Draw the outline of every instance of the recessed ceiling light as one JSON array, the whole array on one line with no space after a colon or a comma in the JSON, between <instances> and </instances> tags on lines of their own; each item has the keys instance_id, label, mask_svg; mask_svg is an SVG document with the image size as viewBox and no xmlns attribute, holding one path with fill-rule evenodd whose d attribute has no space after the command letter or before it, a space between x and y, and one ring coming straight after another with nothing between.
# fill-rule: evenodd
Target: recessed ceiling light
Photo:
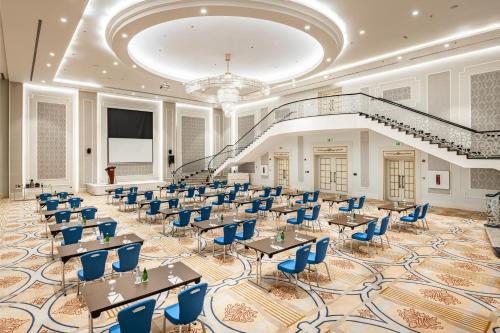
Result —
<instances>
[{"instance_id":1,"label":"recessed ceiling light","mask_svg":"<svg viewBox=\"0 0 500 333\"><path fill-rule=\"evenodd\" d=\"M100 71L103 73L101 74L106 74L108 72L105 70Z\"/></svg>"},{"instance_id":2,"label":"recessed ceiling light","mask_svg":"<svg viewBox=\"0 0 500 333\"><path fill-rule=\"evenodd\" d=\"M360 35L364 35L365 34L365 30L360 30L359 33Z\"/></svg>"},{"instance_id":3,"label":"recessed ceiling light","mask_svg":"<svg viewBox=\"0 0 500 333\"><path fill-rule=\"evenodd\" d=\"M397 59L400 60L404 57L401 56L398 56Z\"/></svg>"},{"instance_id":4,"label":"recessed ceiling light","mask_svg":"<svg viewBox=\"0 0 500 333\"><path fill-rule=\"evenodd\" d=\"M324 75L324 79L328 79L329 77L329 75Z\"/></svg>"},{"instance_id":5,"label":"recessed ceiling light","mask_svg":"<svg viewBox=\"0 0 500 333\"><path fill-rule=\"evenodd\" d=\"M133 92L130 94L133 96L135 96L135 93Z\"/></svg>"},{"instance_id":6,"label":"recessed ceiling light","mask_svg":"<svg viewBox=\"0 0 500 333\"><path fill-rule=\"evenodd\" d=\"M51 64L49 63L46 64L47 67L51 67Z\"/></svg>"},{"instance_id":7,"label":"recessed ceiling light","mask_svg":"<svg viewBox=\"0 0 500 333\"><path fill-rule=\"evenodd\" d=\"M292 78L292 82L296 82L296 81L295 77L293 80Z\"/></svg>"},{"instance_id":8,"label":"recessed ceiling light","mask_svg":"<svg viewBox=\"0 0 500 333\"><path fill-rule=\"evenodd\" d=\"M137 68L137 66L138 65L134 64L133 63L132 68Z\"/></svg>"},{"instance_id":9,"label":"recessed ceiling light","mask_svg":"<svg viewBox=\"0 0 500 333\"><path fill-rule=\"evenodd\" d=\"M112 63L114 64L112 65L117 66L118 64L118 62L116 61Z\"/></svg>"},{"instance_id":10,"label":"recessed ceiling light","mask_svg":"<svg viewBox=\"0 0 500 333\"><path fill-rule=\"evenodd\" d=\"M327 62L331 62L333 60L331 58L327 58L326 60Z\"/></svg>"},{"instance_id":11,"label":"recessed ceiling light","mask_svg":"<svg viewBox=\"0 0 500 333\"><path fill-rule=\"evenodd\" d=\"M203 8L201 8L200 13L204 15L207 14L207 9Z\"/></svg>"},{"instance_id":12,"label":"recessed ceiling light","mask_svg":"<svg viewBox=\"0 0 500 333\"><path fill-rule=\"evenodd\" d=\"M144 89L145 87L145 85L141 85L141 88Z\"/></svg>"},{"instance_id":13,"label":"recessed ceiling light","mask_svg":"<svg viewBox=\"0 0 500 333\"><path fill-rule=\"evenodd\" d=\"M447 43L443 45L445 46L443 47L447 48L451 45L448 43Z\"/></svg>"},{"instance_id":14,"label":"recessed ceiling light","mask_svg":"<svg viewBox=\"0 0 500 333\"><path fill-rule=\"evenodd\" d=\"M53 56L54 58L55 54L54 52L50 52L49 54L52 58Z\"/></svg>"},{"instance_id":15,"label":"recessed ceiling light","mask_svg":"<svg viewBox=\"0 0 500 333\"><path fill-rule=\"evenodd\" d=\"M304 29L308 31L308 29L309 31L311 27L310 26L310 25L306 25L305 24Z\"/></svg>"},{"instance_id":16,"label":"recessed ceiling light","mask_svg":"<svg viewBox=\"0 0 500 333\"><path fill-rule=\"evenodd\" d=\"M127 38L128 36L128 34L124 33L123 32L121 36L123 37L121 38Z\"/></svg>"},{"instance_id":17,"label":"recessed ceiling light","mask_svg":"<svg viewBox=\"0 0 500 333\"><path fill-rule=\"evenodd\" d=\"M60 20L60 22L65 23L67 22L67 19L65 17L61 17Z\"/></svg>"},{"instance_id":18,"label":"recessed ceiling light","mask_svg":"<svg viewBox=\"0 0 500 333\"><path fill-rule=\"evenodd\" d=\"M292 87L296 87L296 84L294 83L293 82Z\"/></svg>"},{"instance_id":19,"label":"recessed ceiling light","mask_svg":"<svg viewBox=\"0 0 500 333\"><path fill-rule=\"evenodd\" d=\"M45 80L41 80L41 83L46 83L46 81Z\"/></svg>"},{"instance_id":20,"label":"recessed ceiling light","mask_svg":"<svg viewBox=\"0 0 500 333\"><path fill-rule=\"evenodd\" d=\"M419 11L418 10L414 10L413 12L412 10L412 16L418 16L419 15Z\"/></svg>"}]
</instances>

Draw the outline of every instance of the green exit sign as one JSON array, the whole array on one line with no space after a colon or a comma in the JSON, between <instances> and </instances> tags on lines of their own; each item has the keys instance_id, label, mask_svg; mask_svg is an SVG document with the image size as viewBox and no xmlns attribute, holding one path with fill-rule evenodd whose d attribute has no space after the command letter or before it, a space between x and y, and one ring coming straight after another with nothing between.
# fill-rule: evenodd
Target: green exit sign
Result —
<instances>
[{"instance_id":1,"label":"green exit sign","mask_svg":"<svg viewBox=\"0 0 500 333\"><path fill-rule=\"evenodd\" d=\"M395 141L395 146L400 146L401 144L401 142L397 141Z\"/></svg>"}]
</instances>

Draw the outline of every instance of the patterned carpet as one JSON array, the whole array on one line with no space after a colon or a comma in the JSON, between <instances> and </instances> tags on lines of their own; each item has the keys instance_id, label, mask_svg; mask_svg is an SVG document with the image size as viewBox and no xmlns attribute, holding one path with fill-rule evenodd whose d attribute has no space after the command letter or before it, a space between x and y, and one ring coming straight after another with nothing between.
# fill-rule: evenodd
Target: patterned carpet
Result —
<instances>
[{"instance_id":1,"label":"patterned carpet","mask_svg":"<svg viewBox=\"0 0 500 333\"><path fill-rule=\"evenodd\" d=\"M376 250L368 254L366 246L355 244L353 254L348 241L344 249L338 239L337 228L328 226L324 221L328 213L327 206L322 207L322 232L316 229L315 236L329 235L333 241L326 260L332 277L329 281L324 265L320 267L318 287L315 274L303 274L298 288L281 274L278 287L274 287L276 263L294 253L293 251L265 261L263 265L264 280L272 290L268 293L248 282L255 274L255 257L253 252L239 248L239 256L215 257L211 256L212 246L211 239L220 233L206 234L207 258L196 255L197 239L189 236L181 239L161 235L161 225L144 224L137 221L137 211L121 212L116 205L106 204L106 197L95 197L81 193L86 205L98 206L100 217L109 216L118 220L118 234L134 232L146 240L141 252L140 265L150 268L176 261L183 261L202 275L209 287L201 320L206 323L209 332L437 332L500 332L499 310L500 300L500 262L492 252L482 226L484 222L481 214L447 209L431 209L429 216L430 230L423 232L410 227L399 232L396 225L389 231L390 247L381 248L380 243L376 242ZM79 259L71 259L66 266L66 274L70 287L66 297L60 291L60 262L50 259L50 242L45 235L45 225L35 211L35 201L17 201L1 200L0 205L0 333L15 332L86 332L88 328L88 316L86 307L76 295L76 272L80 265ZM156 296L156 310L154 315L153 332L160 332L162 327L162 308L176 301L176 290ZM95 332L105 331L116 319L117 309L102 314L94 323ZM273 235L277 222L270 217L259 219L257 238ZM369 201L364 213L383 216L376 208L377 202ZM118 259L111 251L108 257L107 274L111 269L111 262ZM92 239L96 236L88 228L84 233L84 239ZM202 332L199 324L191 327L191 332ZM177 332L172 325L166 331ZM311 279L312 291L307 280Z\"/></svg>"}]
</instances>

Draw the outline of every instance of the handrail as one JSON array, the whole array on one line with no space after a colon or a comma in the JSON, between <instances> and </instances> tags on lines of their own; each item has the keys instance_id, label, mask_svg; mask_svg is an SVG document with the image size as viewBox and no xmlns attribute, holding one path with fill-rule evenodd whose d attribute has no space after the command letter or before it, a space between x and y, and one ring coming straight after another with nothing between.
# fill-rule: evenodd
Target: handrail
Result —
<instances>
[{"instance_id":1,"label":"handrail","mask_svg":"<svg viewBox=\"0 0 500 333\"><path fill-rule=\"evenodd\" d=\"M302 99L285 103L271 110L247 131L234 143L226 145L215 154L204 157L184 164L175 170L173 174L175 179L176 173L185 166L205 159L209 159L207 166L207 170L211 170L211 166L214 159L223 154L232 152L238 149L226 150L230 147L235 147L240 143L253 131L260 126L262 122L266 120L270 115L275 113L275 111L290 105L308 101L347 96L365 96L373 100L379 101L383 103L395 106L428 118L433 119L448 125L453 126L472 133L481 134L493 133L498 132L500 136L500 130L496 130L480 131L442 118L437 116L420 111L408 106L382 98L372 96L368 94L359 92L360 93L336 94L338 95L319 96ZM290 115L295 111L293 111L283 117L287 119ZM271 123L267 129L274 125L277 122ZM352 112L356 114L360 112ZM284 121L285 119L279 120Z\"/></svg>"},{"instance_id":2,"label":"handrail","mask_svg":"<svg viewBox=\"0 0 500 333\"><path fill-rule=\"evenodd\" d=\"M489 198L491 198L495 197L500 196L500 191L496 192L498 193L490 194L486 194L485 196Z\"/></svg>"}]
</instances>

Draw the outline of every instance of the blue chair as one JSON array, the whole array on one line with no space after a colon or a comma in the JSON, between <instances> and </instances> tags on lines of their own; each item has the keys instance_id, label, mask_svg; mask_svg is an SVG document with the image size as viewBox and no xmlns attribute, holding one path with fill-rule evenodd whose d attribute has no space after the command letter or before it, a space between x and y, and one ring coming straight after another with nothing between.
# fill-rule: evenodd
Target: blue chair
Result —
<instances>
[{"instance_id":1,"label":"blue chair","mask_svg":"<svg viewBox=\"0 0 500 333\"><path fill-rule=\"evenodd\" d=\"M69 199L68 200L68 204L70 208L79 208L81 204L81 198L77 197L73 197Z\"/></svg>"},{"instance_id":2,"label":"blue chair","mask_svg":"<svg viewBox=\"0 0 500 333\"><path fill-rule=\"evenodd\" d=\"M179 189L185 189L186 185L186 183L182 182L179 184Z\"/></svg>"},{"instance_id":3,"label":"blue chair","mask_svg":"<svg viewBox=\"0 0 500 333\"><path fill-rule=\"evenodd\" d=\"M185 196L184 197L184 201L186 201L188 199L193 199L194 201L195 197L195 187L191 186L187 189L187 192Z\"/></svg>"},{"instance_id":4,"label":"blue chair","mask_svg":"<svg viewBox=\"0 0 500 333\"><path fill-rule=\"evenodd\" d=\"M58 209L59 201L58 199L51 199L46 201L46 207L47 211L57 210Z\"/></svg>"},{"instance_id":5,"label":"blue chair","mask_svg":"<svg viewBox=\"0 0 500 333\"><path fill-rule=\"evenodd\" d=\"M119 187L114 190L114 195L112 197L112 202L116 201L117 200L121 200L121 194L123 194L123 187Z\"/></svg>"},{"instance_id":6,"label":"blue chair","mask_svg":"<svg viewBox=\"0 0 500 333\"><path fill-rule=\"evenodd\" d=\"M354 205L356 199L352 197L348 199L348 205L346 206L339 207L339 212L348 213L352 212Z\"/></svg>"},{"instance_id":7,"label":"blue chair","mask_svg":"<svg viewBox=\"0 0 500 333\"><path fill-rule=\"evenodd\" d=\"M351 243L351 251L352 253L352 249L354 241L354 240L362 242L366 242L368 247L368 251L370 251L370 243L373 239L374 233L376 226L376 220L369 222L367 228L364 232L357 232L351 235L352 240Z\"/></svg>"},{"instance_id":8,"label":"blue chair","mask_svg":"<svg viewBox=\"0 0 500 333\"><path fill-rule=\"evenodd\" d=\"M114 237L115 235L117 224L117 222L115 221L107 221L98 224L99 233L101 236L101 233L103 237L107 235L110 237Z\"/></svg>"},{"instance_id":9,"label":"blue chair","mask_svg":"<svg viewBox=\"0 0 500 333\"><path fill-rule=\"evenodd\" d=\"M280 197L280 202L281 200L281 196L283 187L281 186L276 186L275 191L274 193L271 193L271 197L272 196L276 198Z\"/></svg>"},{"instance_id":10,"label":"blue chair","mask_svg":"<svg viewBox=\"0 0 500 333\"><path fill-rule=\"evenodd\" d=\"M242 187L241 192L246 192L244 193L248 192L249 187L250 183L246 182L245 182Z\"/></svg>"},{"instance_id":11,"label":"blue chair","mask_svg":"<svg viewBox=\"0 0 500 333\"><path fill-rule=\"evenodd\" d=\"M63 237L63 241L61 242L61 246L74 244L81 240L82 233L83 231L83 227L81 226L74 226L72 227L66 228L62 230Z\"/></svg>"},{"instance_id":12,"label":"blue chair","mask_svg":"<svg viewBox=\"0 0 500 333\"><path fill-rule=\"evenodd\" d=\"M214 180L212 185L211 188L211 189L216 190L218 189L220 184L219 182L220 181Z\"/></svg>"},{"instance_id":13,"label":"blue chair","mask_svg":"<svg viewBox=\"0 0 500 333\"><path fill-rule=\"evenodd\" d=\"M308 244L301 247L296 251L296 255L295 259L286 260L278 264L277 269L285 274L287 273L293 276L295 273L296 287L299 279L299 274L305 270L307 263L307 261L311 247L311 244ZM276 274L275 284L277 287L278 278L278 274ZM308 278L309 284L311 288L310 282L309 275Z\"/></svg>"},{"instance_id":14,"label":"blue chair","mask_svg":"<svg viewBox=\"0 0 500 333\"><path fill-rule=\"evenodd\" d=\"M426 204L422 205L421 212L419 216L418 215L418 220L420 220L424 229L424 231L427 225L427 230L429 230L428 223L426 217L427 212L429 207L429 203L424 203ZM413 216L413 212L408 215Z\"/></svg>"},{"instance_id":15,"label":"blue chair","mask_svg":"<svg viewBox=\"0 0 500 333\"><path fill-rule=\"evenodd\" d=\"M190 220L192 211L190 210L183 210L179 212L179 219L172 222L172 235L174 235L176 229L182 229L184 230L189 227Z\"/></svg>"},{"instance_id":16,"label":"blue chair","mask_svg":"<svg viewBox=\"0 0 500 333\"><path fill-rule=\"evenodd\" d=\"M224 204L228 204L229 208L231 208L231 204L233 203L236 198L236 193L238 192L234 190L229 192L228 197L227 199L224 199Z\"/></svg>"},{"instance_id":17,"label":"blue chair","mask_svg":"<svg viewBox=\"0 0 500 333\"><path fill-rule=\"evenodd\" d=\"M69 194L68 192L58 192L57 195L60 200L66 200L68 198Z\"/></svg>"},{"instance_id":18,"label":"blue chair","mask_svg":"<svg viewBox=\"0 0 500 333\"><path fill-rule=\"evenodd\" d=\"M265 204L261 206L259 206L259 211L262 212L263 215L266 215L271 209L273 204L274 198L275 197L270 197L265 200Z\"/></svg>"},{"instance_id":19,"label":"blue chair","mask_svg":"<svg viewBox=\"0 0 500 333\"><path fill-rule=\"evenodd\" d=\"M361 214L361 211L363 208L366 198L367 197L363 195L358 199L358 203L353 205L353 210L358 210Z\"/></svg>"},{"instance_id":20,"label":"blue chair","mask_svg":"<svg viewBox=\"0 0 500 333\"><path fill-rule=\"evenodd\" d=\"M388 214L381 219L381 224L380 228L376 227L374 231L374 236L379 237L381 243L382 249L384 249L382 237L383 236L385 235L388 245L390 248L390 243L388 238L387 231L388 225L390 221L390 217Z\"/></svg>"},{"instance_id":21,"label":"blue chair","mask_svg":"<svg viewBox=\"0 0 500 333\"><path fill-rule=\"evenodd\" d=\"M103 278L105 270L105 266L108 253L108 251L104 250L99 250L83 254L80 258L82 265L82 269L77 271L77 281L78 279L77 288L77 294L79 296L80 282L84 282L92 281L98 279Z\"/></svg>"},{"instance_id":22,"label":"blue chair","mask_svg":"<svg viewBox=\"0 0 500 333\"><path fill-rule=\"evenodd\" d=\"M187 325L197 320L203 309L205 295L208 287L207 283L200 283L181 291L178 295L178 303L169 306L164 309L164 313L163 332L165 333L166 319L168 319L174 325ZM202 331L205 332L205 328L204 323L200 321L202 327ZM180 326L182 332L182 326L181 327Z\"/></svg>"},{"instance_id":23,"label":"blue chair","mask_svg":"<svg viewBox=\"0 0 500 333\"><path fill-rule=\"evenodd\" d=\"M296 200L296 204L307 204L307 201L308 203L310 193L308 192L304 192L301 200Z\"/></svg>"},{"instance_id":24,"label":"blue chair","mask_svg":"<svg viewBox=\"0 0 500 333\"><path fill-rule=\"evenodd\" d=\"M234 183L233 187L233 191L237 193L240 191L241 185L240 183Z\"/></svg>"},{"instance_id":25,"label":"blue chair","mask_svg":"<svg viewBox=\"0 0 500 333\"><path fill-rule=\"evenodd\" d=\"M317 203L319 198L319 194L320 192L321 191L317 190L313 192L313 196L308 198L307 201L307 203Z\"/></svg>"},{"instance_id":26,"label":"blue chair","mask_svg":"<svg viewBox=\"0 0 500 333\"><path fill-rule=\"evenodd\" d=\"M200 198L200 200L202 199L204 194L205 194L206 190L206 187L204 186L200 186L198 189L198 193L195 195Z\"/></svg>"},{"instance_id":27,"label":"blue chair","mask_svg":"<svg viewBox=\"0 0 500 333\"><path fill-rule=\"evenodd\" d=\"M173 198L169 200L168 201L169 207L170 209L174 208L178 208L179 204L179 199L177 198Z\"/></svg>"},{"instance_id":28,"label":"blue chair","mask_svg":"<svg viewBox=\"0 0 500 333\"><path fill-rule=\"evenodd\" d=\"M320 204L316 204L316 205L312 207L312 213L310 214L305 214L304 216L304 220L307 221L311 221L312 227L314 233L314 223L317 222L320 230L321 232L321 224L319 220L319 215L321 207L321 205Z\"/></svg>"},{"instance_id":29,"label":"blue chair","mask_svg":"<svg viewBox=\"0 0 500 333\"><path fill-rule=\"evenodd\" d=\"M167 187L167 194L169 194L173 195L175 192L177 188L177 185L173 183L171 184Z\"/></svg>"},{"instance_id":30,"label":"blue chair","mask_svg":"<svg viewBox=\"0 0 500 333\"><path fill-rule=\"evenodd\" d=\"M152 200L153 198L153 191L146 191L145 190L144 195L145 200Z\"/></svg>"},{"instance_id":31,"label":"blue chair","mask_svg":"<svg viewBox=\"0 0 500 333\"><path fill-rule=\"evenodd\" d=\"M243 223L243 231L241 232L236 232L235 237L238 240L245 242L248 240L252 239L255 232L256 223L256 219L248 219L250 220L245 220Z\"/></svg>"},{"instance_id":32,"label":"blue chair","mask_svg":"<svg viewBox=\"0 0 500 333\"><path fill-rule=\"evenodd\" d=\"M65 222L70 222L71 216L71 211L69 210L63 210L61 211L57 211L54 216L57 224Z\"/></svg>"},{"instance_id":33,"label":"blue chair","mask_svg":"<svg viewBox=\"0 0 500 333\"><path fill-rule=\"evenodd\" d=\"M294 218L288 218L286 222L289 224L295 225L297 227L301 225L303 223L306 210L306 208L299 208L297 211L297 216Z\"/></svg>"},{"instance_id":34,"label":"blue chair","mask_svg":"<svg viewBox=\"0 0 500 333\"><path fill-rule=\"evenodd\" d=\"M85 208L81 210L81 218L87 220L91 220L95 219L97 209L93 207L88 207L90 208Z\"/></svg>"},{"instance_id":35,"label":"blue chair","mask_svg":"<svg viewBox=\"0 0 500 333\"><path fill-rule=\"evenodd\" d=\"M147 209L146 212L146 218L147 220L149 216L150 223L150 225L153 219L156 221L158 215L161 214L160 211L161 201L159 200L154 200L150 202L148 211ZM178 202L178 199L174 199L177 200Z\"/></svg>"},{"instance_id":36,"label":"blue chair","mask_svg":"<svg viewBox=\"0 0 500 333\"><path fill-rule=\"evenodd\" d=\"M49 200L52 196L52 194L50 193L41 193L39 196L39 201L44 201L42 202Z\"/></svg>"},{"instance_id":37,"label":"blue chair","mask_svg":"<svg viewBox=\"0 0 500 333\"><path fill-rule=\"evenodd\" d=\"M213 254L215 257L215 244L223 246L223 259L225 263L226 247L227 246L231 247L231 246L234 242L237 229L238 225L236 223L232 223L232 224L225 225L223 229L224 235L221 237L216 237L213 242Z\"/></svg>"},{"instance_id":38,"label":"blue chair","mask_svg":"<svg viewBox=\"0 0 500 333\"><path fill-rule=\"evenodd\" d=\"M138 192L138 188L137 186L133 186L129 188L129 193L136 193Z\"/></svg>"},{"instance_id":39,"label":"blue chair","mask_svg":"<svg viewBox=\"0 0 500 333\"><path fill-rule=\"evenodd\" d=\"M205 206L200 209L200 216L194 218L195 223L196 222L200 222L205 221L210 219L211 211L212 207L211 205L209 206Z\"/></svg>"},{"instance_id":40,"label":"blue chair","mask_svg":"<svg viewBox=\"0 0 500 333\"><path fill-rule=\"evenodd\" d=\"M221 186L227 186L228 182L227 178L226 180L221 181Z\"/></svg>"},{"instance_id":41,"label":"blue chair","mask_svg":"<svg viewBox=\"0 0 500 333\"><path fill-rule=\"evenodd\" d=\"M131 207L137 206L137 192L131 192L127 194L127 199L123 202L124 208L124 210L126 210L128 206L133 206Z\"/></svg>"},{"instance_id":42,"label":"blue chair","mask_svg":"<svg viewBox=\"0 0 500 333\"><path fill-rule=\"evenodd\" d=\"M269 187L264 187L263 191L264 193L259 195L259 197L264 198L266 198L270 196L271 192L271 188Z\"/></svg>"},{"instance_id":43,"label":"blue chair","mask_svg":"<svg viewBox=\"0 0 500 333\"><path fill-rule=\"evenodd\" d=\"M330 241L329 237L325 237L316 242L316 252L310 252L307 259L307 263L309 266L312 265L317 265L321 263L325 265L329 279L330 280L332 279L331 278L329 270L327 263L323 260L325 259L328 248L329 242ZM319 287L319 282L318 269L316 269L317 286Z\"/></svg>"},{"instance_id":44,"label":"blue chair","mask_svg":"<svg viewBox=\"0 0 500 333\"><path fill-rule=\"evenodd\" d=\"M418 219L420 215L421 207L420 205L417 205L412 213L408 215L400 217L400 222L409 223L410 224L418 222ZM399 232L401 228L401 223L400 223L399 228Z\"/></svg>"},{"instance_id":45,"label":"blue chair","mask_svg":"<svg viewBox=\"0 0 500 333\"><path fill-rule=\"evenodd\" d=\"M126 272L134 270L137 266L139 258L141 247L141 243L135 243L120 247L117 252L119 258L119 262L112 262L112 272L120 272L118 273Z\"/></svg>"},{"instance_id":46,"label":"blue chair","mask_svg":"<svg viewBox=\"0 0 500 333\"><path fill-rule=\"evenodd\" d=\"M260 201L259 199L255 199L252 201L252 205L251 208L249 208L245 209L245 213L250 214L258 214L260 205Z\"/></svg>"},{"instance_id":47,"label":"blue chair","mask_svg":"<svg viewBox=\"0 0 500 333\"><path fill-rule=\"evenodd\" d=\"M133 304L124 308L118 312L118 323L109 328L109 333L149 333L151 329L151 325L155 304L155 299L148 299Z\"/></svg>"},{"instance_id":48,"label":"blue chair","mask_svg":"<svg viewBox=\"0 0 500 333\"><path fill-rule=\"evenodd\" d=\"M224 200L225 194L223 193L219 193L217 196L217 200L210 203L214 206L223 207L224 203L225 203Z\"/></svg>"}]
</instances>

